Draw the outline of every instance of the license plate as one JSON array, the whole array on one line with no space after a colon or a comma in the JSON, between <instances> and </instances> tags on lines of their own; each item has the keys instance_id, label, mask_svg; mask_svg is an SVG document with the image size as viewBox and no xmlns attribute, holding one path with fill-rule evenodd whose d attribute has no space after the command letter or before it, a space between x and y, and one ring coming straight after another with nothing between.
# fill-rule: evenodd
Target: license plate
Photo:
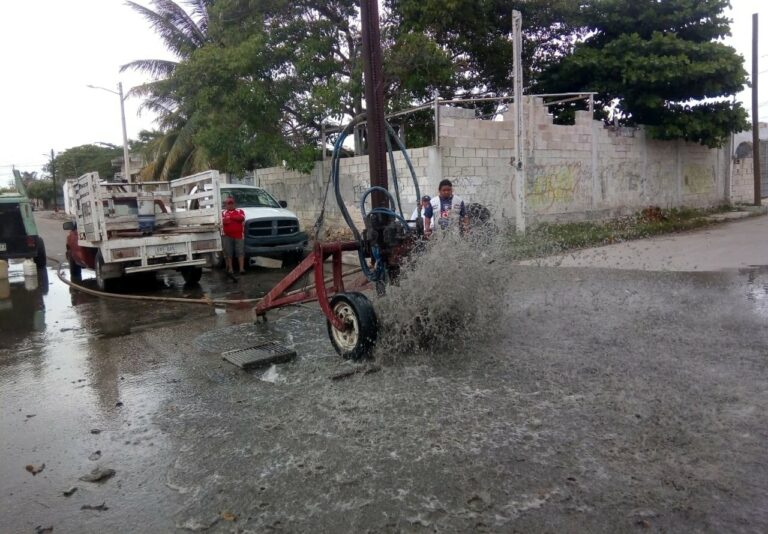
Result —
<instances>
[{"instance_id":1,"label":"license plate","mask_svg":"<svg viewBox=\"0 0 768 534\"><path fill-rule=\"evenodd\" d=\"M7 250L7 246L6 243L0 243L0 251L5 251Z\"/></svg>"},{"instance_id":2,"label":"license plate","mask_svg":"<svg viewBox=\"0 0 768 534\"><path fill-rule=\"evenodd\" d=\"M167 244L163 245L156 245L150 248L150 253L152 256L175 255L180 254L184 254L186 250L183 244Z\"/></svg>"}]
</instances>

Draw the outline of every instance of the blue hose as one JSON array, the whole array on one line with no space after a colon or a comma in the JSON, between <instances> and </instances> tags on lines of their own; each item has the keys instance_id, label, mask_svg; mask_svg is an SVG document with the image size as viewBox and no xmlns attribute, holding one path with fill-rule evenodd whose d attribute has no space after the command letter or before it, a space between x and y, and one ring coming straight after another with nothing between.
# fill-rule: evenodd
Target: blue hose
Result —
<instances>
[{"instance_id":1,"label":"blue hose","mask_svg":"<svg viewBox=\"0 0 768 534\"><path fill-rule=\"evenodd\" d=\"M344 128L334 144L330 171L337 203L344 219L351 230L355 239L358 243L358 257L362 271L368 280L375 282L386 281L387 273L382 261L381 252L377 246L371 246L371 254L375 262L376 267L372 270L368 265L364 250L362 238L351 217L342 198L340 188L340 157L341 149L345 140L356 124L362 120L365 116L358 116ZM378 186L374 186L365 191L360 200L360 210L364 220L368 214L365 208L365 201L372 192L379 191L386 194L390 202L390 208L373 208L369 214L380 214L390 216L399 221L408 234L413 231L404 217L400 197L399 186L392 147L389 136L394 138L398 147L401 151L411 174L418 203L420 198L420 191L414 168L404 145L391 126L385 121L388 135L386 139L393 184L397 199L386 189Z\"/></svg>"}]
</instances>

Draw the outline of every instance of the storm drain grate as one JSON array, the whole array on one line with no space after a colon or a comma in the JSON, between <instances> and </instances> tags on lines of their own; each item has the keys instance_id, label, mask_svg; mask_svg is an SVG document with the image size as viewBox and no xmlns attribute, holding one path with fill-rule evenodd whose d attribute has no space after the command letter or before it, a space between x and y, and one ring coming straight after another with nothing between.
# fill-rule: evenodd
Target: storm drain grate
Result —
<instances>
[{"instance_id":1,"label":"storm drain grate","mask_svg":"<svg viewBox=\"0 0 768 534\"><path fill-rule=\"evenodd\" d=\"M283 346L277 342L269 341L255 346L223 352L221 357L225 360L243 369L248 369L254 367L260 367L280 363L288 362L296 357L296 352Z\"/></svg>"}]
</instances>

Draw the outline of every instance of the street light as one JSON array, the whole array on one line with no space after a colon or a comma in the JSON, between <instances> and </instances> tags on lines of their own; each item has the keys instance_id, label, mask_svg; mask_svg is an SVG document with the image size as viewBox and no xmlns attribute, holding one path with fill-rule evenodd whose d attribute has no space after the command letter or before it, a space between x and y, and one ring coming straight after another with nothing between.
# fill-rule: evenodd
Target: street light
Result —
<instances>
[{"instance_id":1,"label":"street light","mask_svg":"<svg viewBox=\"0 0 768 534\"><path fill-rule=\"evenodd\" d=\"M129 184L131 181L130 165L129 158L128 144L124 106L124 102L125 98L123 92L122 83L118 82L118 92L104 87L91 85L87 85L88 88L104 90L105 91L118 95L120 100L121 119L122 123L123 147L125 167L125 177Z\"/></svg>"}]
</instances>

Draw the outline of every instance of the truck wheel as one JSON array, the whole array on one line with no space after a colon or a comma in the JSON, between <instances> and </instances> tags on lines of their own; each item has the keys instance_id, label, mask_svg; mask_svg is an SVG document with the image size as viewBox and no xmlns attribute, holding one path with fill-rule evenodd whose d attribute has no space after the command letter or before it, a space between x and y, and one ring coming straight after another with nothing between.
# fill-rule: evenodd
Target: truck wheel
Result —
<instances>
[{"instance_id":1,"label":"truck wheel","mask_svg":"<svg viewBox=\"0 0 768 534\"><path fill-rule=\"evenodd\" d=\"M105 279L103 275L103 269L104 263L103 257L100 251L96 254L95 268L96 280L97 286L100 291L111 291L115 288L116 284L116 279Z\"/></svg>"},{"instance_id":2,"label":"truck wheel","mask_svg":"<svg viewBox=\"0 0 768 534\"><path fill-rule=\"evenodd\" d=\"M38 270L42 270L46 268L47 263L47 259L44 241L41 237L37 236L37 255L34 260Z\"/></svg>"},{"instance_id":3,"label":"truck wheel","mask_svg":"<svg viewBox=\"0 0 768 534\"><path fill-rule=\"evenodd\" d=\"M78 282L82 280L82 271L80 266L74 262L71 256L69 248L66 252L66 257L69 268L70 277L70 281Z\"/></svg>"},{"instance_id":4,"label":"truck wheel","mask_svg":"<svg viewBox=\"0 0 768 534\"><path fill-rule=\"evenodd\" d=\"M357 360L369 357L376 343L378 332L378 322L372 304L362 293L352 292L337 294L330 301L331 311L348 326L345 330L339 331L327 320L327 327L330 340L338 354L346 359Z\"/></svg>"},{"instance_id":5,"label":"truck wheel","mask_svg":"<svg viewBox=\"0 0 768 534\"><path fill-rule=\"evenodd\" d=\"M200 280L202 275L202 268L198 267L188 267L180 269L180 270L185 282L185 285L193 285L198 284Z\"/></svg>"},{"instance_id":6,"label":"truck wheel","mask_svg":"<svg viewBox=\"0 0 768 534\"><path fill-rule=\"evenodd\" d=\"M290 265L298 265L304 258L304 251L305 250L301 249L296 250L284 253L282 258L285 264Z\"/></svg>"}]
</instances>

